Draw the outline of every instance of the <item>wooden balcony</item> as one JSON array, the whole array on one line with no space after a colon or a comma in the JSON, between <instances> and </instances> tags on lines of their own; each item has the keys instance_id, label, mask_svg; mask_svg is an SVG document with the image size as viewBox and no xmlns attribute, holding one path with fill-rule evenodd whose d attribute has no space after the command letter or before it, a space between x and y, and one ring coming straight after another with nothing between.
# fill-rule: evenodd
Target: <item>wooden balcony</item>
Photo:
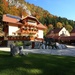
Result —
<instances>
[{"instance_id":1,"label":"wooden balcony","mask_svg":"<svg viewBox=\"0 0 75 75\"><path fill-rule=\"evenodd\" d=\"M23 40L30 41L34 41L35 39L35 37L26 36L28 37L24 36L8 36L8 40L16 40L14 41L19 40Z\"/></svg>"},{"instance_id":2,"label":"wooden balcony","mask_svg":"<svg viewBox=\"0 0 75 75\"><path fill-rule=\"evenodd\" d=\"M22 36L26 34L29 34L27 35L32 34L36 34L37 32L37 30L33 30L27 29L26 30L22 29L20 30L15 31L17 32L13 32L15 36L15 34L16 34L20 36Z\"/></svg>"},{"instance_id":3,"label":"wooden balcony","mask_svg":"<svg viewBox=\"0 0 75 75\"><path fill-rule=\"evenodd\" d=\"M38 32L34 31L30 31L29 30L21 32L21 34L36 34Z\"/></svg>"}]
</instances>

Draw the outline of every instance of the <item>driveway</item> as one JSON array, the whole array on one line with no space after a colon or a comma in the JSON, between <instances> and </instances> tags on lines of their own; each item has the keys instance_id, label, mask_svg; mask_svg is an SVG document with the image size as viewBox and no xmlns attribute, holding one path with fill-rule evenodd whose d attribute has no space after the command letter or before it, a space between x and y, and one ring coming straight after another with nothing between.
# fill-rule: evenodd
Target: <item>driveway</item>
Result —
<instances>
[{"instance_id":1,"label":"driveway","mask_svg":"<svg viewBox=\"0 0 75 75\"><path fill-rule=\"evenodd\" d=\"M24 49L23 51L26 53L35 53L42 54L46 54L59 55L71 56L75 56L75 46L70 46L68 44L66 49Z\"/></svg>"}]
</instances>

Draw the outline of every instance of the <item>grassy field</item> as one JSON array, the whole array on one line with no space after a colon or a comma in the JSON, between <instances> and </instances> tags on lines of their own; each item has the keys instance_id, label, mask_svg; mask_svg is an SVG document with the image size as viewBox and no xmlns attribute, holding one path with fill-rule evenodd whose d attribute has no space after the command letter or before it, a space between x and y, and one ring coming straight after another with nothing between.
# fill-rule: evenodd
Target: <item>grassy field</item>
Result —
<instances>
[{"instance_id":1,"label":"grassy field","mask_svg":"<svg viewBox=\"0 0 75 75\"><path fill-rule=\"evenodd\" d=\"M45 55L41 54L29 54L24 56L20 56L18 55L14 57L10 56L9 53L10 52L4 52L0 51L0 75L75 75L75 57L65 56L61 56L49 55L49 54L47 55L43 54Z\"/></svg>"}]
</instances>

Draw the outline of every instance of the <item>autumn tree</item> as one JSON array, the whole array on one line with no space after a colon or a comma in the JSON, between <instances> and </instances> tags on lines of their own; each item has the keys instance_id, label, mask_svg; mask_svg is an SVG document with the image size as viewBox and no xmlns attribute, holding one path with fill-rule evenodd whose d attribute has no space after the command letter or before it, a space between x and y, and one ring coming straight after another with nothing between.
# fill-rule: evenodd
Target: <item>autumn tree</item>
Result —
<instances>
[{"instance_id":1,"label":"autumn tree","mask_svg":"<svg viewBox=\"0 0 75 75\"><path fill-rule=\"evenodd\" d=\"M9 9L8 6L8 2L5 0L1 0L0 3L0 14L4 14L8 13Z\"/></svg>"},{"instance_id":2,"label":"autumn tree","mask_svg":"<svg viewBox=\"0 0 75 75\"><path fill-rule=\"evenodd\" d=\"M17 6L10 6L9 9L9 14L11 14L17 16L18 16L19 12L16 7Z\"/></svg>"},{"instance_id":3,"label":"autumn tree","mask_svg":"<svg viewBox=\"0 0 75 75\"><path fill-rule=\"evenodd\" d=\"M54 28L52 24L49 24L48 27L48 32Z\"/></svg>"},{"instance_id":4,"label":"autumn tree","mask_svg":"<svg viewBox=\"0 0 75 75\"><path fill-rule=\"evenodd\" d=\"M75 27L75 21L72 20L69 20L67 18L62 18L62 17L55 16L50 13L47 10L45 10L42 8L38 6L35 6L34 4L29 4L29 3L25 2L25 0L15 0L16 2L19 1L22 4L22 3L26 5L28 10L30 10L31 13L32 14L32 16L35 16L43 25L46 25L48 27L48 30L51 30L51 28L53 28L53 27L62 28L63 26L66 27L70 31L72 30L72 28L74 28ZM22 7L18 7L17 9L16 6L8 6L8 2L6 0L0 0L0 15L2 16L3 14L11 14L15 16L19 16L22 17L22 14L23 16L27 16L28 14L26 13L26 11L22 9ZM70 25L69 27L68 25ZM53 27L50 26L53 26ZM71 27L71 26L73 26ZM0 18L1 19L1 18ZM1 21L1 20L0 20Z\"/></svg>"},{"instance_id":5,"label":"autumn tree","mask_svg":"<svg viewBox=\"0 0 75 75\"><path fill-rule=\"evenodd\" d=\"M57 22L56 27L58 28L62 28L63 26L61 22Z\"/></svg>"},{"instance_id":6,"label":"autumn tree","mask_svg":"<svg viewBox=\"0 0 75 75\"><path fill-rule=\"evenodd\" d=\"M3 13L3 8L0 3L0 15L4 14Z\"/></svg>"},{"instance_id":7,"label":"autumn tree","mask_svg":"<svg viewBox=\"0 0 75 75\"><path fill-rule=\"evenodd\" d=\"M70 25L66 25L65 27L70 33L72 31L73 27Z\"/></svg>"},{"instance_id":8,"label":"autumn tree","mask_svg":"<svg viewBox=\"0 0 75 75\"><path fill-rule=\"evenodd\" d=\"M21 7L18 7L17 10L18 10L18 14L20 17L25 16L27 16L27 14L25 10Z\"/></svg>"},{"instance_id":9,"label":"autumn tree","mask_svg":"<svg viewBox=\"0 0 75 75\"><path fill-rule=\"evenodd\" d=\"M44 25L46 28L44 31L44 37L45 37L48 31L48 28L46 24Z\"/></svg>"}]
</instances>

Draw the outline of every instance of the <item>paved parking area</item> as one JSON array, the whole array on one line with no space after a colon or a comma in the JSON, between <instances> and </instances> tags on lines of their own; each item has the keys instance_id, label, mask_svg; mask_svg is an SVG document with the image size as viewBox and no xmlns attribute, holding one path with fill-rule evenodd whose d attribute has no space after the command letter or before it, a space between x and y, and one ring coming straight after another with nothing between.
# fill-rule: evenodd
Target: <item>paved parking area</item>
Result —
<instances>
[{"instance_id":1,"label":"paved parking area","mask_svg":"<svg viewBox=\"0 0 75 75\"><path fill-rule=\"evenodd\" d=\"M68 44L66 49L23 49L23 51L25 54L32 53L42 54L46 54L59 55L71 56L75 56L75 46L70 46ZM8 47L0 47L0 51L10 51L10 48Z\"/></svg>"},{"instance_id":2,"label":"paved parking area","mask_svg":"<svg viewBox=\"0 0 75 75\"><path fill-rule=\"evenodd\" d=\"M68 44L66 49L24 49L23 51L26 53L33 53L46 54L59 55L71 56L75 56L75 46L70 46Z\"/></svg>"}]
</instances>

